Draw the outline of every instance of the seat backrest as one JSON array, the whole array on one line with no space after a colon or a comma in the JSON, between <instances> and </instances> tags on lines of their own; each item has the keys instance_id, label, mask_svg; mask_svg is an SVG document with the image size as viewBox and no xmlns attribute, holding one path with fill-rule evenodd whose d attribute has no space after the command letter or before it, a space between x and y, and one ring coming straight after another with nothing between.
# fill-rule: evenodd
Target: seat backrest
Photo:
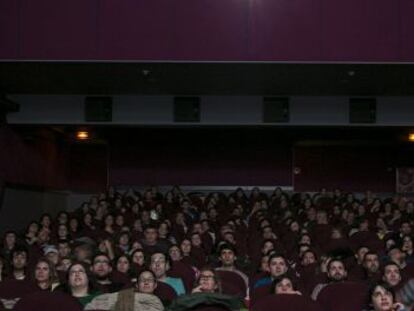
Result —
<instances>
[{"instance_id":1,"label":"seat backrest","mask_svg":"<svg viewBox=\"0 0 414 311\"><path fill-rule=\"evenodd\" d=\"M290 294L273 294L264 297L260 299L253 305L251 310L256 311L280 310L299 311L322 311L323 309L316 303L310 299L306 297L300 295Z\"/></svg>"},{"instance_id":2,"label":"seat backrest","mask_svg":"<svg viewBox=\"0 0 414 311\"><path fill-rule=\"evenodd\" d=\"M39 291L28 295L22 298L15 306L14 311L39 311L43 310L47 311L51 310L68 311L82 311L82 307L80 303L74 298L64 293L58 292Z\"/></svg>"}]
</instances>

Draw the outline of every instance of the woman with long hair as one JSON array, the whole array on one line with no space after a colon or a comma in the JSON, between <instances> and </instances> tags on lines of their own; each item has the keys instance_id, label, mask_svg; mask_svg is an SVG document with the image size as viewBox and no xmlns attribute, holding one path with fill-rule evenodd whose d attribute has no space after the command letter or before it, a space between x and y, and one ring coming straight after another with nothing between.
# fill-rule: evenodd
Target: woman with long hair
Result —
<instances>
[{"instance_id":1,"label":"woman with long hair","mask_svg":"<svg viewBox=\"0 0 414 311\"><path fill-rule=\"evenodd\" d=\"M59 285L59 281L58 276L56 270L54 266L48 259L44 258L40 258L37 262L35 266L34 273L34 280L37 286L42 290L52 291Z\"/></svg>"}]
</instances>

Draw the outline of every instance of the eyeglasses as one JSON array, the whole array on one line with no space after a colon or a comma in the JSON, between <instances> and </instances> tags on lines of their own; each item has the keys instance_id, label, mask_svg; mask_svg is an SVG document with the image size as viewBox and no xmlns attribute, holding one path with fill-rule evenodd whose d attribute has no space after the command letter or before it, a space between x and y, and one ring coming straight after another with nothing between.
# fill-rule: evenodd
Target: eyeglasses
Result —
<instances>
[{"instance_id":1,"label":"eyeglasses","mask_svg":"<svg viewBox=\"0 0 414 311\"><path fill-rule=\"evenodd\" d=\"M71 275L80 274L84 274L87 273L83 270L73 270L68 273Z\"/></svg>"},{"instance_id":2,"label":"eyeglasses","mask_svg":"<svg viewBox=\"0 0 414 311\"><path fill-rule=\"evenodd\" d=\"M138 282L141 283L155 283L155 279L153 278L141 278L143 279L139 279Z\"/></svg>"},{"instance_id":3,"label":"eyeglasses","mask_svg":"<svg viewBox=\"0 0 414 311\"><path fill-rule=\"evenodd\" d=\"M207 280L216 278L213 276L215 275L200 275L200 280Z\"/></svg>"},{"instance_id":4,"label":"eyeglasses","mask_svg":"<svg viewBox=\"0 0 414 311\"><path fill-rule=\"evenodd\" d=\"M95 262L94 260L94 265L97 264L109 264L109 261L107 260L96 260Z\"/></svg>"}]
</instances>

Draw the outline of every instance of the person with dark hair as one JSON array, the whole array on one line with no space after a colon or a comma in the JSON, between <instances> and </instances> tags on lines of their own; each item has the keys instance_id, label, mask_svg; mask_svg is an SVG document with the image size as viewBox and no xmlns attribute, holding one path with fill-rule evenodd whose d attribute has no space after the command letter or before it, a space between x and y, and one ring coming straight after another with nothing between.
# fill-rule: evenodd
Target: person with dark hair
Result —
<instances>
[{"instance_id":1,"label":"person with dark hair","mask_svg":"<svg viewBox=\"0 0 414 311\"><path fill-rule=\"evenodd\" d=\"M370 288L368 293L367 306L367 310L372 311L404 311L406 310L403 304L397 302L396 299L394 290L387 284L382 282L378 282L373 284Z\"/></svg>"},{"instance_id":2,"label":"person with dark hair","mask_svg":"<svg viewBox=\"0 0 414 311\"><path fill-rule=\"evenodd\" d=\"M406 260L406 254L402 251L400 247L396 246L394 246L388 250L388 256L390 260L398 264L400 268L401 275L403 280L408 280L414 277L414 263L412 263L408 264Z\"/></svg>"},{"instance_id":3,"label":"person with dark hair","mask_svg":"<svg viewBox=\"0 0 414 311\"><path fill-rule=\"evenodd\" d=\"M169 255L171 259L171 267L169 271L168 270L168 275L177 278L181 278L185 286L186 292L191 292L192 288L193 288L197 270L196 268L187 263L183 262L182 259L181 251L178 245L172 244L169 249Z\"/></svg>"},{"instance_id":4,"label":"person with dark hair","mask_svg":"<svg viewBox=\"0 0 414 311\"><path fill-rule=\"evenodd\" d=\"M91 271L96 280L96 286L99 291L103 293L110 293L118 291L123 287L123 284L113 282L111 278L112 266L111 260L107 254L103 253L97 253L93 258L92 262Z\"/></svg>"},{"instance_id":5,"label":"person with dark hair","mask_svg":"<svg viewBox=\"0 0 414 311\"><path fill-rule=\"evenodd\" d=\"M129 256L125 254L123 254L116 258L115 262L116 264L116 270L120 273L124 274L125 276L129 276L131 272L131 260Z\"/></svg>"},{"instance_id":6,"label":"person with dark hair","mask_svg":"<svg viewBox=\"0 0 414 311\"><path fill-rule=\"evenodd\" d=\"M136 285L138 292L143 293L150 294L154 294L154 292L157 287L157 280L155 275L152 271L148 269L143 269L137 276L137 280Z\"/></svg>"},{"instance_id":7,"label":"person with dark hair","mask_svg":"<svg viewBox=\"0 0 414 311\"><path fill-rule=\"evenodd\" d=\"M182 260L187 263L193 266L195 266L195 261L191 256L192 244L190 239L186 238L185 238L181 241L180 246L180 248L182 256L183 257Z\"/></svg>"},{"instance_id":8,"label":"person with dark hair","mask_svg":"<svg viewBox=\"0 0 414 311\"><path fill-rule=\"evenodd\" d=\"M113 293L107 293L96 297L89 303L85 306L84 310L117 311L133 311L137 310L154 311L163 311L164 307L162 301L153 293L157 287L157 283L155 275L150 270L143 270L137 277L137 281L133 287L121 290L121 291Z\"/></svg>"},{"instance_id":9,"label":"person with dark hair","mask_svg":"<svg viewBox=\"0 0 414 311\"><path fill-rule=\"evenodd\" d=\"M363 267L365 271L365 279L371 281L379 281L381 278L380 266L379 257L377 253L370 251L364 255L363 263Z\"/></svg>"},{"instance_id":10,"label":"person with dark hair","mask_svg":"<svg viewBox=\"0 0 414 311\"><path fill-rule=\"evenodd\" d=\"M342 282L346 280L348 274L345 265L343 261L339 259L334 258L330 260L329 259L327 266L327 273L328 283L321 283L315 286L315 287L311 295L312 299L317 300L317 298L319 294L322 290L323 289L330 284L335 283Z\"/></svg>"},{"instance_id":11,"label":"person with dark hair","mask_svg":"<svg viewBox=\"0 0 414 311\"><path fill-rule=\"evenodd\" d=\"M399 266L394 262L390 261L390 262L385 263L383 267L383 271L382 280L391 287L394 288L398 288L401 283L402 278Z\"/></svg>"},{"instance_id":12,"label":"person with dark hair","mask_svg":"<svg viewBox=\"0 0 414 311\"><path fill-rule=\"evenodd\" d=\"M291 278L286 275L284 275L274 279L272 283L271 292L273 294L293 294L302 295L302 294L298 289L296 284Z\"/></svg>"},{"instance_id":13,"label":"person with dark hair","mask_svg":"<svg viewBox=\"0 0 414 311\"><path fill-rule=\"evenodd\" d=\"M32 221L27 227L24 234L24 240L26 244L27 245L29 246L34 244L37 240L37 235L39 231L39 223L35 221Z\"/></svg>"},{"instance_id":14,"label":"person with dark hair","mask_svg":"<svg viewBox=\"0 0 414 311\"><path fill-rule=\"evenodd\" d=\"M413 263L414 261L414 244L412 236L408 235L404 235L401 239L402 245L402 250L405 254L407 263Z\"/></svg>"},{"instance_id":15,"label":"person with dark hair","mask_svg":"<svg viewBox=\"0 0 414 311\"><path fill-rule=\"evenodd\" d=\"M57 247L58 251L59 258L61 258L70 257L72 253L72 250L70 245L68 241L58 241Z\"/></svg>"},{"instance_id":16,"label":"person with dark hair","mask_svg":"<svg viewBox=\"0 0 414 311\"><path fill-rule=\"evenodd\" d=\"M236 251L232 245L226 243L221 246L219 252L219 259L222 266L215 268L219 275L223 275L223 282L227 281L233 283L240 283L240 280L244 282L244 287L241 287L244 293L245 297L248 297L249 280L246 274L245 274L236 267L235 263L237 258L236 255ZM226 273L230 277L225 278ZM233 274L233 276L230 275Z\"/></svg>"},{"instance_id":17,"label":"person with dark hair","mask_svg":"<svg viewBox=\"0 0 414 311\"><path fill-rule=\"evenodd\" d=\"M44 258L40 258L37 262L35 266L34 275L34 280L38 287L43 290L53 291L59 284L58 276L56 270L54 266L48 259Z\"/></svg>"},{"instance_id":18,"label":"person with dark hair","mask_svg":"<svg viewBox=\"0 0 414 311\"><path fill-rule=\"evenodd\" d=\"M74 257L76 261L83 262L90 264L93 256L94 248L91 244L83 241L78 241L80 242L75 242L73 249Z\"/></svg>"},{"instance_id":19,"label":"person with dark hair","mask_svg":"<svg viewBox=\"0 0 414 311\"><path fill-rule=\"evenodd\" d=\"M205 267L200 270L199 275L196 281L195 287L193 288L192 293L214 293L216 292L221 293L222 289L221 288L221 284L220 279L217 273L214 269L207 267Z\"/></svg>"},{"instance_id":20,"label":"person with dark hair","mask_svg":"<svg viewBox=\"0 0 414 311\"><path fill-rule=\"evenodd\" d=\"M9 276L9 277L14 279L17 280L24 280L27 278L27 274L26 270L28 265L28 252L26 248L22 247L18 247L14 248L11 254L11 272Z\"/></svg>"},{"instance_id":21,"label":"person with dark hair","mask_svg":"<svg viewBox=\"0 0 414 311\"><path fill-rule=\"evenodd\" d=\"M286 258L281 254L273 253L275 254L270 255L268 260L269 266L270 276L268 276L258 280L254 286L254 288L258 288L262 286L269 285L272 283L274 279L283 275L287 273L288 271L288 266Z\"/></svg>"},{"instance_id":22,"label":"person with dark hair","mask_svg":"<svg viewBox=\"0 0 414 311\"><path fill-rule=\"evenodd\" d=\"M133 250L130 256L131 260L131 268L132 272L136 275L140 273L140 271L144 270L145 268L146 257L145 256L144 250L140 248L136 248L138 249Z\"/></svg>"},{"instance_id":23,"label":"person with dark hair","mask_svg":"<svg viewBox=\"0 0 414 311\"><path fill-rule=\"evenodd\" d=\"M100 292L95 290L93 286L92 277L89 273L89 267L85 263L79 262L74 262L69 268L67 274L66 285L59 288L68 293L72 296L77 299L82 306L84 306L90 302L94 298L100 294Z\"/></svg>"},{"instance_id":24,"label":"person with dark hair","mask_svg":"<svg viewBox=\"0 0 414 311\"><path fill-rule=\"evenodd\" d=\"M175 291L177 295L181 295L185 294L185 290L183 282L180 278L175 278L167 276L167 272L171 266L171 261L169 256L161 252L156 252L151 255L151 260L150 267L151 271L155 274L158 282L163 282L167 284L172 287Z\"/></svg>"},{"instance_id":25,"label":"person with dark hair","mask_svg":"<svg viewBox=\"0 0 414 311\"><path fill-rule=\"evenodd\" d=\"M144 237L140 242L144 250L146 255L151 255L156 252L158 252L167 253L169 245L164 241L160 241L158 238L158 227L157 227L153 225L147 225L144 230Z\"/></svg>"},{"instance_id":26,"label":"person with dark hair","mask_svg":"<svg viewBox=\"0 0 414 311\"><path fill-rule=\"evenodd\" d=\"M191 310L201 310L205 308L209 310L232 310L236 311L246 310L242 300L234 296L221 293L220 279L216 272L211 267L204 267L200 270L200 274L197 280L191 295L184 295L179 297L173 301L168 310L172 311Z\"/></svg>"},{"instance_id":27,"label":"person with dark hair","mask_svg":"<svg viewBox=\"0 0 414 311\"><path fill-rule=\"evenodd\" d=\"M11 259L13 250L17 245L17 235L15 231L8 231L4 234L0 252L0 254L5 258Z\"/></svg>"}]
</instances>

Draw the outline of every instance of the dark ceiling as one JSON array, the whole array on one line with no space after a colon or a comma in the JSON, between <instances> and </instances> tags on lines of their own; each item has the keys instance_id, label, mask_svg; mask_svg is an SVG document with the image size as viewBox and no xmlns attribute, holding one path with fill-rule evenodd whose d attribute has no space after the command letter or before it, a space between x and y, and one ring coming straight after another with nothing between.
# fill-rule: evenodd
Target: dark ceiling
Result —
<instances>
[{"instance_id":1,"label":"dark ceiling","mask_svg":"<svg viewBox=\"0 0 414 311\"><path fill-rule=\"evenodd\" d=\"M313 96L342 95L409 96L414 94L414 64L332 64L246 63L118 63L110 62L0 62L0 94L142 94L155 95L170 94L188 95L309 95Z\"/></svg>"}]
</instances>

